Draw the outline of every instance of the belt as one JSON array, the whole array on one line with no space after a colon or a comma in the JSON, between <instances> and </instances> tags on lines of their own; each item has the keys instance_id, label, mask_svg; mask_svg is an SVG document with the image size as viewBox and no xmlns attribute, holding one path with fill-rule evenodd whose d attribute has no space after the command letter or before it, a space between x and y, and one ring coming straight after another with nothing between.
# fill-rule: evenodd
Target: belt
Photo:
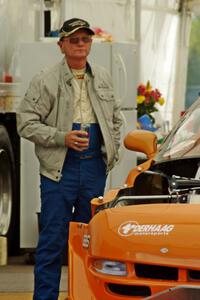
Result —
<instances>
[{"instance_id":1,"label":"belt","mask_svg":"<svg viewBox=\"0 0 200 300\"><path fill-rule=\"evenodd\" d=\"M77 158L84 159L91 159L95 157L96 157L98 156L90 155L81 155Z\"/></svg>"},{"instance_id":2,"label":"belt","mask_svg":"<svg viewBox=\"0 0 200 300\"><path fill-rule=\"evenodd\" d=\"M95 158L102 157L102 153L101 152L85 153L80 154L82 153L72 152L74 153L70 152L72 153L69 152L67 155L69 159L82 159L80 160L86 159L90 159Z\"/></svg>"}]
</instances>

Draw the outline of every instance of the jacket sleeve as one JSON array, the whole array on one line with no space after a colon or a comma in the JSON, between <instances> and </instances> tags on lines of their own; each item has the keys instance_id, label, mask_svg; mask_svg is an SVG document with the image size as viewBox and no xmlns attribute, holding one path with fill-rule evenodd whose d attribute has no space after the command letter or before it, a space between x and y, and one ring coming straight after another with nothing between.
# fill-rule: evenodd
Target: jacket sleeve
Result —
<instances>
[{"instance_id":1,"label":"jacket sleeve","mask_svg":"<svg viewBox=\"0 0 200 300\"><path fill-rule=\"evenodd\" d=\"M119 98L116 98L116 94L115 97L114 102L113 117L113 121L114 139L117 152L117 155L116 160L118 160L119 156L119 148L121 144L121 137L122 139L121 132L121 127L123 122L121 110L121 103ZM113 90L114 90L113 86L113 82L112 78L108 72L107 74L108 78L107 79L109 83Z\"/></svg>"},{"instance_id":2,"label":"jacket sleeve","mask_svg":"<svg viewBox=\"0 0 200 300\"><path fill-rule=\"evenodd\" d=\"M45 90L43 82L41 75L36 75L32 80L26 93L19 106L17 110L17 129L20 136L25 138L37 144L43 145L45 147L60 145L64 146L64 140L65 132L57 132L56 124L47 124L45 120L50 112L52 107L51 99L49 95L45 94Z\"/></svg>"},{"instance_id":3,"label":"jacket sleeve","mask_svg":"<svg viewBox=\"0 0 200 300\"><path fill-rule=\"evenodd\" d=\"M116 100L115 103L114 113L113 120L114 127L114 131L115 137L114 135L115 141L115 142L117 150L119 150L119 149L121 142L121 131L122 121L121 106L119 100Z\"/></svg>"}]
</instances>

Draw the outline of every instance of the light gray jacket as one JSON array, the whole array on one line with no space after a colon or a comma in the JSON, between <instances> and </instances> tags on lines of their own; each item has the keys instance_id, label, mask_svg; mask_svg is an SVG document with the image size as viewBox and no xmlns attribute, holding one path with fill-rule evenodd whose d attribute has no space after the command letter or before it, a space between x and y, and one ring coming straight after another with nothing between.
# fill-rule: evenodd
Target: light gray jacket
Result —
<instances>
[{"instance_id":1,"label":"light gray jacket","mask_svg":"<svg viewBox=\"0 0 200 300\"><path fill-rule=\"evenodd\" d=\"M31 141L35 144L35 151L40 163L40 173L45 176L59 182L62 175L62 169L67 151L65 144L65 134L72 129L73 115L73 96L72 81L73 75L64 58L61 62L47 69L42 71L33 78L27 91L17 110L17 126L19 135ZM99 66L87 64L87 81L88 91L91 102L102 132L104 143L102 150L107 166L107 172L113 167L118 158L118 151L120 143L120 129L122 122L120 112L120 104L115 100L111 77L105 69Z\"/></svg>"}]
</instances>

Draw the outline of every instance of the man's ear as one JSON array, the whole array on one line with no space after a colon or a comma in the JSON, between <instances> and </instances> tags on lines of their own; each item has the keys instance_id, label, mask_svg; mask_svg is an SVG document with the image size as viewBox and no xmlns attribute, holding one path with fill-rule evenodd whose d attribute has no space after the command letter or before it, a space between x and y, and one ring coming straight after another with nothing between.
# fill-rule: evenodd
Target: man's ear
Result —
<instances>
[{"instance_id":1,"label":"man's ear","mask_svg":"<svg viewBox=\"0 0 200 300\"><path fill-rule=\"evenodd\" d=\"M64 53L64 50L62 48L62 41L59 40L57 43L58 47L59 46L61 53Z\"/></svg>"}]
</instances>

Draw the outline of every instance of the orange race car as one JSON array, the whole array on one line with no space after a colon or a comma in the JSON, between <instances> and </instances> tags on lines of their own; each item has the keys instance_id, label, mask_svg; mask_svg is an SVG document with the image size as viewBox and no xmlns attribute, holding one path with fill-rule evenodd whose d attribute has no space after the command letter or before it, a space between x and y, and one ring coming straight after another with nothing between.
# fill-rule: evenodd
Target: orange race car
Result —
<instances>
[{"instance_id":1,"label":"orange race car","mask_svg":"<svg viewBox=\"0 0 200 300\"><path fill-rule=\"evenodd\" d=\"M158 150L155 134L149 131L137 130L129 133L125 138L124 143L127 148L133 151L140 151L147 155L147 160L129 173L126 182L126 187L110 191L102 198L96 198L92 200L92 206L93 216L89 224L85 224L72 222L70 226L69 247L69 282L68 286L69 300L114 300L153 299L200 299L200 248L200 149L200 100L197 100L174 127ZM165 291L180 287L185 286L191 290L198 289L198 298L190 298L167 296Z\"/></svg>"}]
</instances>

